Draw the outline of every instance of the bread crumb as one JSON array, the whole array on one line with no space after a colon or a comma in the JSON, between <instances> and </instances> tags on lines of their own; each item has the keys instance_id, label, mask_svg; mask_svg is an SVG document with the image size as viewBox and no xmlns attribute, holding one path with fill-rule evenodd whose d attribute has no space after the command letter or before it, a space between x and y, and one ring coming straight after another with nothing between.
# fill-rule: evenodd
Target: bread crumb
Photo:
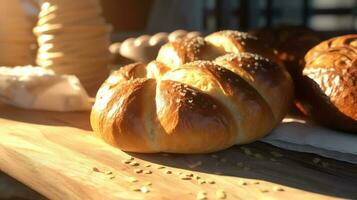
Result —
<instances>
[{"instance_id":1,"label":"bread crumb","mask_svg":"<svg viewBox=\"0 0 357 200\"><path fill-rule=\"evenodd\" d=\"M191 180L192 178L188 176L184 175L181 175L180 178L182 180Z\"/></svg>"},{"instance_id":2,"label":"bread crumb","mask_svg":"<svg viewBox=\"0 0 357 200\"><path fill-rule=\"evenodd\" d=\"M251 150L250 149L245 147L241 147L242 151L243 149L244 154L249 156L253 154Z\"/></svg>"},{"instance_id":3,"label":"bread crumb","mask_svg":"<svg viewBox=\"0 0 357 200\"><path fill-rule=\"evenodd\" d=\"M318 164L321 160L322 159L315 157L317 158L315 158L311 161L316 164Z\"/></svg>"},{"instance_id":4,"label":"bread crumb","mask_svg":"<svg viewBox=\"0 0 357 200\"><path fill-rule=\"evenodd\" d=\"M214 154L211 154L211 157L214 158L218 158L218 155Z\"/></svg>"},{"instance_id":5,"label":"bread crumb","mask_svg":"<svg viewBox=\"0 0 357 200\"><path fill-rule=\"evenodd\" d=\"M146 174L151 174L153 172L150 170L143 170L143 173Z\"/></svg>"},{"instance_id":6,"label":"bread crumb","mask_svg":"<svg viewBox=\"0 0 357 200\"><path fill-rule=\"evenodd\" d=\"M97 167L93 167L92 170L95 172L100 172L100 171Z\"/></svg>"},{"instance_id":7,"label":"bread crumb","mask_svg":"<svg viewBox=\"0 0 357 200\"><path fill-rule=\"evenodd\" d=\"M216 198L219 199L226 199L226 195L225 191L224 191L220 189L216 191Z\"/></svg>"},{"instance_id":8,"label":"bread crumb","mask_svg":"<svg viewBox=\"0 0 357 200\"><path fill-rule=\"evenodd\" d=\"M111 171L105 171L104 174L109 175L113 174L113 172Z\"/></svg>"},{"instance_id":9,"label":"bread crumb","mask_svg":"<svg viewBox=\"0 0 357 200\"><path fill-rule=\"evenodd\" d=\"M255 156L254 157L258 159L263 159L264 158L261 154L257 153L253 155Z\"/></svg>"},{"instance_id":10,"label":"bread crumb","mask_svg":"<svg viewBox=\"0 0 357 200\"><path fill-rule=\"evenodd\" d=\"M245 186L249 184L247 182L242 180L242 181L239 182L239 184Z\"/></svg>"},{"instance_id":11,"label":"bread crumb","mask_svg":"<svg viewBox=\"0 0 357 200\"><path fill-rule=\"evenodd\" d=\"M201 191L197 193L196 198L198 200L206 200L207 199L206 194L206 192L203 192Z\"/></svg>"},{"instance_id":12,"label":"bread crumb","mask_svg":"<svg viewBox=\"0 0 357 200\"><path fill-rule=\"evenodd\" d=\"M270 191L267 189L261 189L260 192L264 193L268 193Z\"/></svg>"},{"instance_id":13,"label":"bread crumb","mask_svg":"<svg viewBox=\"0 0 357 200\"><path fill-rule=\"evenodd\" d=\"M129 176L128 181L134 183L139 181L134 177L130 177Z\"/></svg>"},{"instance_id":14,"label":"bread crumb","mask_svg":"<svg viewBox=\"0 0 357 200\"><path fill-rule=\"evenodd\" d=\"M125 159L127 160L122 160L123 165L124 164L128 164L131 163L131 160Z\"/></svg>"},{"instance_id":15,"label":"bread crumb","mask_svg":"<svg viewBox=\"0 0 357 200\"><path fill-rule=\"evenodd\" d=\"M285 191L282 187L278 186L276 186L272 189L275 191L282 191L280 192Z\"/></svg>"},{"instance_id":16,"label":"bread crumb","mask_svg":"<svg viewBox=\"0 0 357 200\"><path fill-rule=\"evenodd\" d=\"M134 191L140 191L140 188L136 187L131 187L131 190Z\"/></svg>"},{"instance_id":17,"label":"bread crumb","mask_svg":"<svg viewBox=\"0 0 357 200\"><path fill-rule=\"evenodd\" d=\"M237 161L236 166L240 168L244 167L244 164L242 162L238 162Z\"/></svg>"},{"instance_id":18,"label":"bread crumb","mask_svg":"<svg viewBox=\"0 0 357 200\"><path fill-rule=\"evenodd\" d=\"M129 163L129 165L134 166L139 166L139 163L135 161L133 161Z\"/></svg>"},{"instance_id":19,"label":"bread crumb","mask_svg":"<svg viewBox=\"0 0 357 200\"><path fill-rule=\"evenodd\" d=\"M142 186L140 189L140 190L142 193L146 193L150 192L149 188L145 187L147 186Z\"/></svg>"},{"instance_id":20,"label":"bread crumb","mask_svg":"<svg viewBox=\"0 0 357 200\"><path fill-rule=\"evenodd\" d=\"M283 153L282 155L281 153L274 151L269 152L275 157L283 157Z\"/></svg>"},{"instance_id":21,"label":"bread crumb","mask_svg":"<svg viewBox=\"0 0 357 200\"><path fill-rule=\"evenodd\" d=\"M213 180L208 179L207 182L207 183L211 184L215 184L215 181Z\"/></svg>"},{"instance_id":22,"label":"bread crumb","mask_svg":"<svg viewBox=\"0 0 357 200\"><path fill-rule=\"evenodd\" d=\"M205 184L207 182L204 180L198 180L198 183L201 184Z\"/></svg>"},{"instance_id":23,"label":"bread crumb","mask_svg":"<svg viewBox=\"0 0 357 200\"><path fill-rule=\"evenodd\" d=\"M193 169L201 165L202 165L202 161L198 161L192 164L188 164L188 167L192 169Z\"/></svg>"}]
</instances>

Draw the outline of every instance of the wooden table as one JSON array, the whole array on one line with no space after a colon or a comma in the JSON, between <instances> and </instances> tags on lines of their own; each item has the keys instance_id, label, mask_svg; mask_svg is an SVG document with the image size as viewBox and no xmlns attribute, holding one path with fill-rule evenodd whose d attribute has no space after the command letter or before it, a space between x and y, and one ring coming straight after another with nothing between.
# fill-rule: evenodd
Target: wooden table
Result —
<instances>
[{"instance_id":1,"label":"wooden table","mask_svg":"<svg viewBox=\"0 0 357 200\"><path fill-rule=\"evenodd\" d=\"M151 154L131 154L123 152L106 144L99 139L91 135L88 112L59 113L31 111L0 105L0 170L15 178L46 197L52 199L194 199L205 196L209 199L220 197L228 199L314 199L357 198L357 165L337 161L310 154L294 152L280 149L264 143L258 142L248 145L234 147L214 154L195 155Z\"/></svg>"}]
</instances>

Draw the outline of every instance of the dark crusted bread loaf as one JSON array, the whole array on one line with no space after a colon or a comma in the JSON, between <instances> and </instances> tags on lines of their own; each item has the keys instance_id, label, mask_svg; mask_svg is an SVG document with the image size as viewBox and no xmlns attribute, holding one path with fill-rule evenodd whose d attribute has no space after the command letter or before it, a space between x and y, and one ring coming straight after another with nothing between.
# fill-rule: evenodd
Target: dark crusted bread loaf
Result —
<instances>
[{"instance_id":1,"label":"dark crusted bread loaf","mask_svg":"<svg viewBox=\"0 0 357 200\"><path fill-rule=\"evenodd\" d=\"M323 42L313 48L306 54L305 59L306 64L303 70L303 95L299 104L299 108L306 114L310 116L315 120L327 126L332 128L349 132L357 133L357 34L352 34L333 38Z\"/></svg>"}]
</instances>

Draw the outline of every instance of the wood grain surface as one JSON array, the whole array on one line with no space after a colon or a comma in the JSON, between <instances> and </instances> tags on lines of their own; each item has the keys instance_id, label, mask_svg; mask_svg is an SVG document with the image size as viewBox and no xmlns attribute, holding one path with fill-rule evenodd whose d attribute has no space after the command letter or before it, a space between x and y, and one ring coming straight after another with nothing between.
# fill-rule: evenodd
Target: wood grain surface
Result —
<instances>
[{"instance_id":1,"label":"wood grain surface","mask_svg":"<svg viewBox=\"0 0 357 200\"><path fill-rule=\"evenodd\" d=\"M324 199L347 198L357 199L357 166L352 164L333 160L306 153L300 153L284 150L259 142L242 146L235 146L229 149L214 154L194 155L159 154L132 154L121 151L110 146L93 136L89 124L89 113L85 112L62 113L31 111L0 105L0 170L13 177L50 199L206 199Z\"/></svg>"}]
</instances>

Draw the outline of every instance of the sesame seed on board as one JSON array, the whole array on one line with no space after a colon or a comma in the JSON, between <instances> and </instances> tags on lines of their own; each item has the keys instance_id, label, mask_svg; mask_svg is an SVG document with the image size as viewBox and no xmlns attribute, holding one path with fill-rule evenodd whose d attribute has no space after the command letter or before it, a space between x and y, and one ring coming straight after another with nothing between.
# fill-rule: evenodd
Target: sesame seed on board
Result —
<instances>
[{"instance_id":1,"label":"sesame seed on board","mask_svg":"<svg viewBox=\"0 0 357 200\"><path fill-rule=\"evenodd\" d=\"M219 199L226 199L227 196L225 191L221 189L220 189L216 191L216 198Z\"/></svg>"}]
</instances>

